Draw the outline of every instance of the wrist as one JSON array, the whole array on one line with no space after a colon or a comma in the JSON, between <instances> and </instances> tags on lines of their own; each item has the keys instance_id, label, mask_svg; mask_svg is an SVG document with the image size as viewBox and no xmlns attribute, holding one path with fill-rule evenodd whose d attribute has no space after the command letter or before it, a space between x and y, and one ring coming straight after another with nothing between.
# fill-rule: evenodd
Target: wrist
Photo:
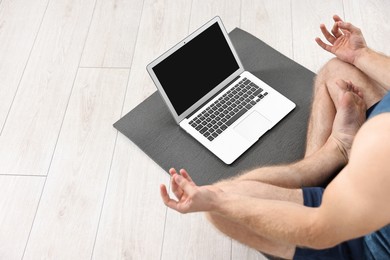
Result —
<instances>
[{"instance_id":1,"label":"wrist","mask_svg":"<svg viewBox=\"0 0 390 260\"><path fill-rule=\"evenodd\" d=\"M222 208L222 206L225 202L226 198L228 195L229 194L225 192L222 190L218 189L213 191L213 196L210 198L209 203L210 206L209 211L216 213L221 212Z\"/></svg>"},{"instance_id":2,"label":"wrist","mask_svg":"<svg viewBox=\"0 0 390 260\"><path fill-rule=\"evenodd\" d=\"M217 192L216 195L211 203L212 205L212 212L221 215L227 215L229 211L230 205L233 201L233 204L236 196L234 195L236 194L223 192Z\"/></svg>"},{"instance_id":3,"label":"wrist","mask_svg":"<svg viewBox=\"0 0 390 260\"><path fill-rule=\"evenodd\" d=\"M360 64L362 64L362 62L360 61L367 59L368 56L370 55L371 51L368 47L364 47L360 49L353 62L353 65L359 68Z\"/></svg>"}]
</instances>

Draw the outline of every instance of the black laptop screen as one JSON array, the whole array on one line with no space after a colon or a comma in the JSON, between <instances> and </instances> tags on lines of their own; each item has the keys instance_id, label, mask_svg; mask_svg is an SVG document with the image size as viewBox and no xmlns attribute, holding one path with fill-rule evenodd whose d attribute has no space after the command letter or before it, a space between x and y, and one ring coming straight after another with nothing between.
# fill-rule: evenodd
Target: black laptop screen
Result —
<instances>
[{"instance_id":1,"label":"black laptop screen","mask_svg":"<svg viewBox=\"0 0 390 260\"><path fill-rule=\"evenodd\" d=\"M153 70L155 74L160 82L178 115L180 115L219 84L233 73L239 69L239 67L217 22L211 26L175 52L155 66Z\"/></svg>"}]
</instances>

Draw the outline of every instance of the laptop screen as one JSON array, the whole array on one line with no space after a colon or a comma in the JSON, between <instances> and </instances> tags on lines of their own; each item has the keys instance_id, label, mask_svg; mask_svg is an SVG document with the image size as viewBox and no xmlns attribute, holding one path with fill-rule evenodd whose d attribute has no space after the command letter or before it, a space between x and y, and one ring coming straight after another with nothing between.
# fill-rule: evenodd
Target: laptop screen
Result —
<instances>
[{"instance_id":1,"label":"laptop screen","mask_svg":"<svg viewBox=\"0 0 390 260\"><path fill-rule=\"evenodd\" d=\"M153 70L178 115L180 115L214 88L233 73L239 69L239 65L236 60L217 22L216 22L196 37L155 66Z\"/></svg>"}]
</instances>

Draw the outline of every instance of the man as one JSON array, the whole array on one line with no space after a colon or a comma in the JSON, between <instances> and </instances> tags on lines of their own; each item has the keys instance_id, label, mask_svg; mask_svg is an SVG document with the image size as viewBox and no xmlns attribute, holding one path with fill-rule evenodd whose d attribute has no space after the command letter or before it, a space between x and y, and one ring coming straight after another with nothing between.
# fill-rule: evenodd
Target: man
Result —
<instances>
[{"instance_id":1,"label":"man","mask_svg":"<svg viewBox=\"0 0 390 260\"><path fill-rule=\"evenodd\" d=\"M316 42L325 50L332 53L337 57L328 62L319 73L315 81L312 111L309 122L305 157L301 161L288 165L259 168L232 179L207 186L197 187L185 170L181 170L179 175L174 168L169 171L172 177L172 190L178 200L170 199L165 185L161 185L160 190L163 201L169 207L182 213L195 212L205 212L209 220L220 230L227 235L262 252L287 259L364 259L369 258L390 259L390 210L390 134L390 81L390 59L368 48L360 30L351 24L343 22L338 16L334 16L334 25L330 33L323 24L320 28L329 45L316 37ZM307 188L321 185L334 178L326 188Z\"/></svg>"}]
</instances>

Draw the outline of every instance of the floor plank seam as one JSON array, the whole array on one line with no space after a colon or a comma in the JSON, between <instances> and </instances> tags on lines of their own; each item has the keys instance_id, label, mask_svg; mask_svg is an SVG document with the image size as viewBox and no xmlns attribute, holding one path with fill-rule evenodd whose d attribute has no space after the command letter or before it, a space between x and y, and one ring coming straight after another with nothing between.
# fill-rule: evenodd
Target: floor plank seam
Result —
<instances>
[{"instance_id":1,"label":"floor plank seam","mask_svg":"<svg viewBox=\"0 0 390 260\"><path fill-rule=\"evenodd\" d=\"M230 238L230 259L233 260L233 240L234 239Z\"/></svg>"},{"instance_id":2,"label":"floor plank seam","mask_svg":"<svg viewBox=\"0 0 390 260\"><path fill-rule=\"evenodd\" d=\"M239 22L239 28L241 28L242 24L242 7L243 3L241 2L244 0L241 0L240 3L240 9L239 13L240 17Z\"/></svg>"},{"instance_id":3,"label":"floor plank seam","mask_svg":"<svg viewBox=\"0 0 390 260\"><path fill-rule=\"evenodd\" d=\"M165 209L165 217L163 229L162 239L161 246L160 256L160 260L162 260L163 254L163 250L165 238L166 224L167 222L168 208L167 206Z\"/></svg>"},{"instance_id":4,"label":"floor plank seam","mask_svg":"<svg viewBox=\"0 0 390 260\"><path fill-rule=\"evenodd\" d=\"M5 176L16 177L45 177L45 178L48 176L44 175L35 175L23 174L19 174L15 173L13 174L0 174L0 176L5 177Z\"/></svg>"},{"instance_id":5,"label":"floor plank seam","mask_svg":"<svg viewBox=\"0 0 390 260\"><path fill-rule=\"evenodd\" d=\"M44 13L43 13L38 29L32 45L26 62L24 67L16 89L6 116L3 124L0 131L0 136L1 136L6 125L8 118L8 117L13 106L14 101L17 95L22 79L23 79L26 68L29 63L31 55L36 43L36 40L40 32L43 21L50 2L50 0L47 0L47 2ZM2 0L0 2L1 5L2 1Z\"/></svg>"},{"instance_id":6,"label":"floor plank seam","mask_svg":"<svg viewBox=\"0 0 390 260\"><path fill-rule=\"evenodd\" d=\"M128 70L132 67L113 67L103 66L99 67L89 66L82 66L78 68L81 69L113 69L117 70L126 69Z\"/></svg>"},{"instance_id":7,"label":"floor plank seam","mask_svg":"<svg viewBox=\"0 0 390 260\"><path fill-rule=\"evenodd\" d=\"M292 56L292 60L295 60L294 49L294 26L293 19L294 21L293 16L293 2L294 1L290 0L290 11L291 27L291 48L292 48L291 52Z\"/></svg>"},{"instance_id":8,"label":"floor plank seam","mask_svg":"<svg viewBox=\"0 0 390 260\"><path fill-rule=\"evenodd\" d=\"M342 16L344 20L346 19L345 10L345 6L344 1L346 0L343 0L341 1L343 10L342 13L343 11L343 16Z\"/></svg>"},{"instance_id":9,"label":"floor plank seam","mask_svg":"<svg viewBox=\"0 0 390 260\"><path fill-rule=\"evenodd\" d=\"M47 180L47 177L46 177L43 184L41 193L37 204L34 216L28 236L26 241L26 245L25 245L21 259L24 259L25 254L30 237L35 221L39 207L41 200L43 196L44 191Z\"/></svg>"},{"instance_id":10,"label":"floor plank seam","mask_svg":"<svg viewBox=\"0 0 390 260\"><path fill-rule=\"evenodd\" d=\"M192 14L193 4L194 0L192 0L191 3L189 15L188 26L187 34L189 34L191 28L191 24Z\"/></svg>"},{"instance_id":11,"label":"floor plank seam","mask_svg":"<svg viewBox=\"0 0 390 260\"><path fill-rule=\"evenodd\" d=\"M127 94L130 77L132 70L131 70L133 63L134 58L137 45L140 28L140 26L138 26L137 33L134 43L135 43L131 60L130 64L130 68L126 85L123 101L122 103L121 116L122 118L124 111L124 107ZM139 19L139 24L141 23L143 15L144 15L145 1L146 0L143 0L142 7L141 15Z\"/></svg>"},{"instance_id":12,"label":"floor plank seam","mask_svg":"<svg viewBox=\"0 0 390 260\"><path fill-rule=\"evenodd\" d=\"M99 232L101 218L102 216L105 203L106 194L107 194L108 185L110 180L111 172L112 167L116 148L117 141L119 132L117 131L115 140L112 153L110 165L106 182L106 184L103 196L102 203L99 215L98 223L97 226L94 240L91 252L91 260L93 259L93 255L95 250L95 247L97 239Z\"/></svg>"}]
</instances>

